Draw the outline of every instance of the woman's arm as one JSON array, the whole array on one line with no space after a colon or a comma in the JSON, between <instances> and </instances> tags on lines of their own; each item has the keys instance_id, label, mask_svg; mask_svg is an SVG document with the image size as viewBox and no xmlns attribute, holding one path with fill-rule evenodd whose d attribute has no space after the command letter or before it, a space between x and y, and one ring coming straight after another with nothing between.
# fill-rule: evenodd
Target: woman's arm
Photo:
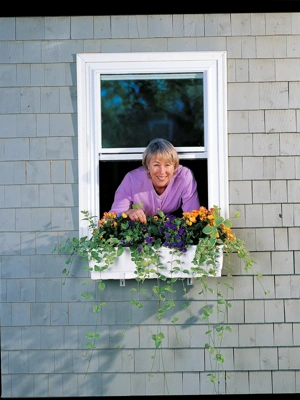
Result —
<instances>
[{"instance_id":1,"label":"woman's arm","mask_svg":"<svg viewBox=\"0 0 300 400\"><path fill-rule=\"evenodd\" d=\"M146 224L146 217L145 212L141 209L132 209L133 186L134 184L130 178L130 174L128 172L125 176L115 193L114 200L110 212L115 212L119 214L124 213L132 220L141 222Z\"/></svg>"},{"instance_id":2,"label":"woman's arm","mask_svg":"<svg viewBox=\"0 0 300 400\"><path fill-rule=\"evenodd\" d=\"M183 179L184 189L183 187L182 198L182 208L183 212L195 210L199 209L200 205L200 202L197 189L197 182L192 171L188 168L186 166L185 173Z\"/></svg>"}]
</instances>

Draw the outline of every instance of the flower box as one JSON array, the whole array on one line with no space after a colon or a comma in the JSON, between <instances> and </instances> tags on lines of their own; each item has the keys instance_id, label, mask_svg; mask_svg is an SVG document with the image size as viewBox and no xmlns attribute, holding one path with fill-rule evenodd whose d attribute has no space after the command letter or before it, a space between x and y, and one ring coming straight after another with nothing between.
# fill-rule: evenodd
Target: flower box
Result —
<instances>
[{"instance_id":1,"label":"flower box","mask_svg":"<svg viewBox=\"0 0 300 400\"><path fill-rule=\"evenodd\" d=\"M231 229L231 221L222 217L219 212L219 208L215 206L209 210L202 206L197 210L190 212L184 212L181 218L165 214L160 210L156 216L147 216L147 223L129 220L127 214L105 213L96 225L94 217L90 216L88 211L82 211L85 220L89 223L87 235L77 238L68 239L59 246L60 251L71 253L65 264L71 265L73 256L78 255L89 259L88 266L85 264L84 268L90 271L92 280L107 280L112 279L119 280L122 286L125 279L136 279L143 280L149 278L186 278L190 279L201 277L220 277L223 264L223 255L229 256L234 253L245 262L246 271L250 269L253 261L249 256L249 252L245 247L244 242L236 237ZM63 273L69 275L70 269L64 268ZM236 212L235 217L240 216Z\"/></svg>"},{"instance_id":2,"label":"flower box","mask_svg":"<svg viewBox=\"0 0 300 400\"><path fill-rule=\"evenodd\" d=\"M178 258L177 255L171 254L172 250L166 247L161 247L159 252L160 254L159 260L162 265L159 268L153 264L153 269L157 269L158 273L169 278L173 277L182 278L195 278L204 275L217 277L221 276L223 257L222 246L219 246L220 248L219 254L217 259L217 263L215 267L206 263L201 268L201 270L195 271L196 267L192 262L193 258L194 258L196 245L188 247L187 252L181 254L180 259L180 263L177 262ZM100 279L106 280L113 279L117 279L121 280L128 279L134 279L138 277L135 264L131 259L130 248L124 248L123 254L117 258L115 262L106 269L102 271L95 271L94 268L96 261L92 259L89 263L89 267L92 268L91 273L91 279L95 280ZM152 279L157 278L157 273L151 273L146 277ZM104 264L96 264L101 268Z\"/></svg>"}]
</instances>

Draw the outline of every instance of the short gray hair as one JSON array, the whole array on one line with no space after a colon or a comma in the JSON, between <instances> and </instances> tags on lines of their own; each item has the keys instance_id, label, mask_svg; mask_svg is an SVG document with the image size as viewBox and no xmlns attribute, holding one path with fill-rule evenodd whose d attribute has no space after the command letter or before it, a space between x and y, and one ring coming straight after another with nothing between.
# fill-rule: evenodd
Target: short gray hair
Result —
<instances>
[{"instance_id":1,"label":"short gray hair","mask_svg":"<svg viewBox=\"0 0 300 400\"><path fill-rule=\"evenodd\" d=\"M174 146L168 141L164 139L160 138L156 138L151 141L148 145L143 154L142 164L147 171L151 159L154 155L158 155L167 161L172 163L174 165L174 169L178 168L179 163L179 159L178 154Z\"/></svg>"}]
</instances>

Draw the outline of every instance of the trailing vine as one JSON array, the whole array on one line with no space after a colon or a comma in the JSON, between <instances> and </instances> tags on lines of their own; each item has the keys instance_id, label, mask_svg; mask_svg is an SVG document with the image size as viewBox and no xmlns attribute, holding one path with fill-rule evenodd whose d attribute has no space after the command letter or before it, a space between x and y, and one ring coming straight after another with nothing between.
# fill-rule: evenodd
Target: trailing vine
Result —
<instances>
[{"instance_id":1,"label":"trailing vine","mask_svg":"<svg viewBox=\"0 0 300 400\"><path fill-rule=\"evenodd\" d=\"M84 260L84 270L100 272L103 276L124 252L126 247L130 247L131 259L135 265L136 288L131 288L131 293L142 295L146 293L143 283L151 278L152 292L157 300L157 332L152 334L155 352L152 358L152 367L148 374L151 378L157 350L162 350L165 336L161 329L161 321L169 312L173 313L170 322L175 329L176 340L180 340L176 331L176 327L180 320L175 311L176 300L174 300L176 292L175 283L182 282L183 296L187 296L186 278L191 276L199 290L199 295L204 304L201 310L201 317L207 326L207 340L201 345L210 356L210 370L207 374L213 385L215 393L219 393L221 378L225 378L224 367L225 357L222 353L222 342L226 334L232 333L232 327L226 323L228 309L232 307L227 294L234 289L226 280L217 277L216 273L220 255L227 261L223 268L223 276L231 277L230 254L236 254L244 263L245 273L253 272L266 295L270 292L264 289L262 281L263 276L259 273L254 273L253 268L254 261L250 256L245 244L232 233L230 220L225 220L220 216L218 207L214 206L210 211L202 207L192 213L183 213L183 217L179 218L161 213L157 216L148 218L147 225L127 220L125 215L119 216L112 213L105 213L102 219L96 222L94 217L83 211L84 219L89 225L89 234L80 238L73 237L58 245L53 251L58 251L60 255L67 254L66 267L61 271L64 276L63 285L70 273L74 257L78 256ZM99 292L99 300L92 310L98 315L94 332L86 332L86 348L92 351L88 366L89 367L93 351L97 349L97 341L102 339L99 330L98 317L103 307L109 306L107 302L102 300L102 294L106 287L106 279L82 281L84 288L88 283L96 282L96 287ZM195 250L191 265L184 265L184 255L192 245ZM170 256L167 267L161 261L161 247L168 247ZM141 298L130 298L131 306L142 310L143 306ZM87 290L80 295L87 301L95 300ZM216 307L212 306L209 296L215 295ZM124 330L121 334L121 343L116 347L121 348L125 333ZM217 283L216 294L209 282ZM221 283L225 287L226 297L220 288ZM187 301L182 308L189 308L191 303ZM216 322L210 321L217 312ZM231 377L226 373L226 380Z\"/></svg>"}]
</instances>

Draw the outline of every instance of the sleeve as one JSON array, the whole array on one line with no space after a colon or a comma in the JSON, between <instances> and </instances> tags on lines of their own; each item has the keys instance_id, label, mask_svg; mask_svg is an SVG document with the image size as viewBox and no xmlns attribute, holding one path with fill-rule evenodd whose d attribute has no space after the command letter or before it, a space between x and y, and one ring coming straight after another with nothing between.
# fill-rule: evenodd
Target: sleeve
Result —
<instances>
[{"instance_id":1,"label":"sleeve","mask_svg":"<svg viewBox=\"0 0 300 400\"><path fill-rule=\"evenodd\" d=\"M197 188L197 182L192 171L188 168L187 167L185 172L186 172L183 177L184 186L182 194L182 210L183 212L195 210L199 209L200 205Z\"/></svg>"},{"instance_id":2,"label":"sleeve","mask_svg":"<svg viewBox=\"0 0 300 400\"><path fill-rule=\"evenodd\" d=\"M128 210L131 206L132 202L132 184L129 173L127 173L120 184L116 191L114 196L114 200L110 211L111 212L121 213Z\"/></svg>"}]
</instances>

